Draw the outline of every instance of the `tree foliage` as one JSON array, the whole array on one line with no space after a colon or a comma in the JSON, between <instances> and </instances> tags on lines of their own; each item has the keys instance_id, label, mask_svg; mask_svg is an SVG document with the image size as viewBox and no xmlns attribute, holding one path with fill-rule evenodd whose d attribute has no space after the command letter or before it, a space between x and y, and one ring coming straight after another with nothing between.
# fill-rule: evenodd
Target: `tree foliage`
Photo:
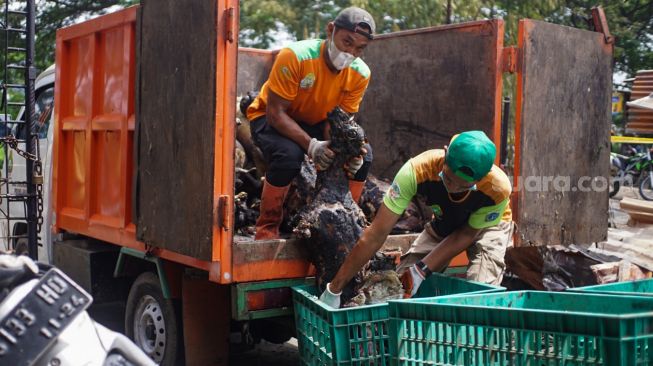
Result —
<instances>
[{"instance_id":1,"label":"tree foliage","mask_svg":"<svg viewBox=\"0 0 653 366\"><path fill-rule=\"evenodd\" d=\"M592 7L600 5L604 8L611 33L616 37L615 54L615 70L631 74L640 69L653 69L653 0L541 0L535 1L513 0L335 0L330 1L314 0L241 0L241 41L252 46L266 48L274 43L274 37L269 37L281 28L297 39L316 37L325 37L324 27L342 8L353 5L367 9L374 17L377 23L377 32L382 33L451 23L501 17L505 22L506 44L516 44L519 19L526 18L536 19L583 29L590 29L590 16Z\"/></svg>"},{"instance_id":2,"label":"tree foliage","mask_svg":"<svg viewBox=\"0 0 653 366\"><path fill-rule=\"evenodd\" d=\"M375 18L379 33L489 18L501 18L505 20L506 44L516 44L518 20L522 18L538 19L588 30L588 17L593 6L602 5L605 11L611 31L616 38L615 57L615 69L631 74L640 69L653 69L653 0L540 0L536 1L514 0L240 0L240 33L241 45L264 48L279 46L277 39L280 34L287 34L293 39L324 38L326 25L342 8L353 5L367 9ZM98 15L140 2L136 0L36 0L37 14L36 64L42 70L54 61L54 48L56 29ZM12 7L24 4L24 0L11 0ZM0 6L4 7L5 0L0 2Z\"/></svg>"}]
</instances>

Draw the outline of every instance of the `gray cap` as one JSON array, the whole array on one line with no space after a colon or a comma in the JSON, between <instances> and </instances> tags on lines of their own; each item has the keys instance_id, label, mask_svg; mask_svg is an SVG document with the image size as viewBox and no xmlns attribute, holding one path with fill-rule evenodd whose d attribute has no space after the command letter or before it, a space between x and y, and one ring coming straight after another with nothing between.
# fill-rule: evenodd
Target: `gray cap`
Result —
<instances>
[{"instance_id":1,"label":"gray cap","mask_svg":"<svg viewBox=\"0 0 653 366\"><path fill-rule=\"evenodd\" d=\"M357 7L348 7L340 12L335 19L334 24L338 27L346 29L363 35L372 41L375 30L375 23L373 17L366 11ZM365 27L369 28L369 32Z\"/></svg>"}]
</instances>

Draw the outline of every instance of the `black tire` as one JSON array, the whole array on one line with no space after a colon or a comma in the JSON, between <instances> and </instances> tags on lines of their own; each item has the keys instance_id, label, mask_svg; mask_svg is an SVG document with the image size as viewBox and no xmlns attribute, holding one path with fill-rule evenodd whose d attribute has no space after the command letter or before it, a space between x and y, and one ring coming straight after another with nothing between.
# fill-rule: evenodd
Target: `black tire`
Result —
<instances>
[{"instance_id":1,"label":"black tire","mask_svg":"<svg viewBox=\"0 0 653 366\"><path fill-rule=\"evenodd\" d=\"M137 277L131 288L127 299L125 321L125 333L131 339L151 358L162 366L171 366L184 363L181 359L183 343L183 338L181 334L181 325L173 301L164 298L159 279L154 273L146 272Z\"/></svg>"},{"instance_id":2,"label":"black tire","mask_svg":"<svg viewBox=\"0 0 653 366\"><path fill-rule=\"evenodd\" d=\"M619 191L620 187L620 183L618 181L614 181L612 184L611 188L609 192L609 197L611 198L615 196Z\"/></svg>"},{"instance_id":3,"label":"black tire","mask_svg":"<svg viewBox=\"0 0 653 366\"><path fill-rule=\"evenodd\" d=\"M639 186L639 191L642 198L649 201L653 201L653 188L651 184L651 181L650 174L646 174L646 176L641 182Z\"/></svg>"}]
</instances>

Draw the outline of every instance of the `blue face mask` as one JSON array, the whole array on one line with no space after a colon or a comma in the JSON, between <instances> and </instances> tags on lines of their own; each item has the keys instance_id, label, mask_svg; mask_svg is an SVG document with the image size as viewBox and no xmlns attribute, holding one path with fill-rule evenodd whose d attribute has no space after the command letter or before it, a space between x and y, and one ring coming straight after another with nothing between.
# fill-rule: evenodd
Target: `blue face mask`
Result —
<instances>
[{"instance_id":1,"label":"blue face mask","mask_svg":"<svg viewBox=\"0 0 653 366\"><path fill-rule=\"evenodd\" d=\"M444 176L444 172L442 171L440 171L439 176L444 186L448 193L462 193L460 192L451 192L447 186ZM472 191L476 191L477 189L477 187L475 183L474 185L467 190Z\"/></svg>"}]
</instances>

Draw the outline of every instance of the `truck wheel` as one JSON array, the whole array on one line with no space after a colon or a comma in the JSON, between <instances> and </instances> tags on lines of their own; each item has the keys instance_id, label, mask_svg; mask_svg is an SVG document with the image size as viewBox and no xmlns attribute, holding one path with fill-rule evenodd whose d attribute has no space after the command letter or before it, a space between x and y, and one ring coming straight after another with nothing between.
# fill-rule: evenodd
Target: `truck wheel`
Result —
<instances>
[{"instance_id":1,"label":"truck wheel","mask_svg":"<svg viewBox=\"0 0 653 366\"><path fill-rule=\"evenodd\" d=\"M177 320L174 304L172 300L164 298L159 279L154 273L145 272L136 279L131 288L127 300L125 322L125 334L130 338L151 358L158 364L163 366L176 365L181 352L182 337L178 332L180 324Z\"/></svg>"}]
</instances>

